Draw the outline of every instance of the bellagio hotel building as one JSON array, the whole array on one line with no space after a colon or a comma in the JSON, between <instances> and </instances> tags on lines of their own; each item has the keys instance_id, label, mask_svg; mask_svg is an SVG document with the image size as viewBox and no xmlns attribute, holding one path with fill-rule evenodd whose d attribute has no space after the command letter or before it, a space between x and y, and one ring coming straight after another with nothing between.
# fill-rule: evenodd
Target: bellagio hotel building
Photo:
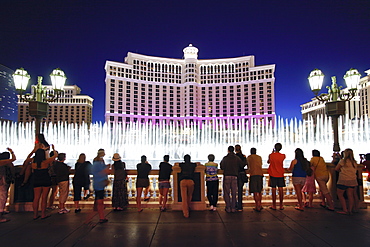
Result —
<instances>
[{"instance_id":1,"label":"bellagio hotel building","mask_svg":"<svg viewBox=\"0 0 370 247\"><path fill-rule=\"evenodd\" d=\"M123 63L121 62L106 61L105 67L106 73L106 104L105 121L110 122L126 123L135 122L161 124L192 122L199 125L208 122L218 122L225 121L225 124L238 124L242 122L250 126L258 120L265 124L274 122L275 117L274 94L274 78L275 64L255 66L254 56L246 56L233 58L211 59L198 59L198 49L191 45L183 49L185 59L177 59L149 56L129 52Z\"/></svg>"}]
</instances>

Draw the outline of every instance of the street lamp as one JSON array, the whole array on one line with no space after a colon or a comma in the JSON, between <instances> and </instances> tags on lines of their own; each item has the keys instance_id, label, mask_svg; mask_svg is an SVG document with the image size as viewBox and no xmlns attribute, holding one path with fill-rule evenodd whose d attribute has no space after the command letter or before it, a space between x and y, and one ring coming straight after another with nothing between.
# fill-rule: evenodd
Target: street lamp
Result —
<instances>
[{"instance_id":1,"label":"street lamp","mask_svg":"<svg viewBox=\"0 0 370 247\"><path fill-rule=\"evenodd\" d=\"M33 86L33 94L28 93L24 94L31 76L22 68L19 69L17 69L13 75L14 82L16 89L19 93L20 102L29 102L29 115L36 118L35 125L35 130L36 138L40 134L40 130L41 122L42 118L47 117L48 113L48 102L53 102L57 100L63 93L63 89L65 82L67 78L62 70L58 68L53 70L54 71L50 74L51 82L52 80L53 91L49 91L41 84L43 77L38 75L38 84L35 86Z\"/></svg>"},{"instance_id":2,"label":"street lamp","mask_svg":"<svg viewBox=\"0 0 370 247\"><path fill-rule=\"evenodd\" d=\"M348 91L341 91L342 86L338 87L335 76L331 77L332 81L332 85L325 87L328 89L328 93L319 94L323 83L324 75L321 70L315 68L310 74L308 78L311 88L316 98L321 102L325 102L325 108L326 114L332 118L332 122L334 135L334 139L333 152L339 152L340 150L338 134L338 120L339 116L345 114L345 102L351 100L356 95L357 89L361 74L355 69L351 69L347 71L343 78L346 82Z\"/></svg>"}]
</instances>

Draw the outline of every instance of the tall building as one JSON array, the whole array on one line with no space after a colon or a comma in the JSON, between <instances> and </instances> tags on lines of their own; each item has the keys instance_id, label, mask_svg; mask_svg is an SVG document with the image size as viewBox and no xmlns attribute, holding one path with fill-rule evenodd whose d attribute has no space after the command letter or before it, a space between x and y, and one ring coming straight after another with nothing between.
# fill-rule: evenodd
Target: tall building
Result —
<instances>
[{"instance_id":1,"label":"tall building","mask_svg":"<svg viewBox=\"0 0 370 247\"><path fill-rule=\"evenodd\" d=\"M0 64L0 121L17 121L17 93L14 84L12 74L13 76L14 71L7 67Z\"/></svg>"},{"instance_id":2,"label":"tall building","mask_svg":"<svg viewBox=\"0 0 370 247\"><path fill-rule=\"evenodd\" d=\"M78 86L74 85L69 85L64 87L63 97L62 95L56 102L49 103L49 110L48 117L43 119L43 123L55 123L59 122L68 123L73 123L80 124L85 123L90 124L92 121L92 117L93 99L89 96L80 94L81 90ZM18 104L18 122L29 122L34 121L34 118L28 115L28 103L19 101ZM47 91L54 91L51 85L45 87ZM33 86L30 93L33 94Z\"/></svg>"},{"instance_id":3,"label":"tall building","mask_svg":"<svg viewBox=\"0 0 370 247\"><path fill-rule=\"evenodd\" d=\"M370 70L364 71L367 75L361 78L357 87L357 93L355 97L349 101L345 101L346 115L350 119L356 119L363 116L370 116L369 113L370 97L367 96L370 95ZM306 120L310 120L311 118L315 121L318 116L326 116L325 109L325 102L321 102L315 98L312 98L311 101L303 104L301 106L302 119ZM346 88L342 89L341 88L341 92L345 93L349 90Z\"/></svg>"},{"instance_id":4,"label":"tall building","mask_svg":"<svg viewBox=\"0 0 370 247\"><path fill-rule=\"evenodd\" d=\"M148 56L129 52L123 62L106 61L105 67L106 73L106 106L105 121L126 123L138 121L142 123L149 121L153 123L181 123L185 120L199 124L216 120L221 120L228 124L236 124L237 120L244 119L244 123L251 125L254 119L267 123L275 120L275 110L274 99L275 65L267 65L255 66L254 56L247 56L232 58L210 59L198 59L198 49L191 45L183 49L184 59L178 59Z\"/></svg>"},{"instance_id":5,"label":"tall building","mask_svg":"<svg viewBox=\"0 0 370 247\"><path fill-rule=\"evenodd\" d=\"M370 69L365 71L365 72L367 75L360 79L359 86L360 107L360 112L362 116L370 116L370 73Z\"/></svg>"}]
</instances>

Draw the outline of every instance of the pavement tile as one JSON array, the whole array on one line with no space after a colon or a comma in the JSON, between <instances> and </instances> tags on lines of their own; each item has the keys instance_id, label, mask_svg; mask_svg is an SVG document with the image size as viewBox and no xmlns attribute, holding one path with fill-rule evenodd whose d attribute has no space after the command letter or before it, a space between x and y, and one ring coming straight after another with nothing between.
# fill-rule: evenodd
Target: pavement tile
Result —
<instances>
[{"instance_id":1,"label":"pavement tile","mask_svg":"<svg viewBox=\"0 0 370 247\"><path fill-rule=\"evenodd\" d=\"M88 208L77 214L72 210L70 214L58 215L57 210L49 211L52 216L44 220L33 220L31 212L12 213L5 216L12 221L0 224L0 240L1 246L35 246L39 247L62 246L164 246L188 247L205 246L297 246L301 247L310 246L352 246L361 247L370 245L370 209L361 209L359 213L350 216L342 215L319 208L308 209L303 212L295 210L293 206L288 206L283 210L274 211L266 208L261 212L254 212L251 207L245 207L243 212L233 213L226 213L220 206L216 212L206 211L190 211L190 218L184 218L181 211L169 211L161 213L158 209L145 209L139 214L134 207L118 213L107 208L105 214L109 221L104 224L99 224L97 213Z\"/></svg>"}]
</instances>

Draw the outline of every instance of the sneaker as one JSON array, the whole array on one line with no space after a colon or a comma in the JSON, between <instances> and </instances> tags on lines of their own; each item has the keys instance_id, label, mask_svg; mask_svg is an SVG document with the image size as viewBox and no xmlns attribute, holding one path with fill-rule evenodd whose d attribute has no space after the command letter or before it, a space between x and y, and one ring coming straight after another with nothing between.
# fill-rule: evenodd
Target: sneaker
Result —
<instances>
[{"instance_id":1,"label":"sneaker","mask_svg":"<svg viewBox=\"0 0 370 247\"><path fill-rule=\"evenodd\" d=\"M70 210L65 208L60 210L59 209L59 214L66 214L70 212Z\"/></svg>"},{"instance_id":2,"label":"sneaker","mask_svg":"<svg viewBox=\"0 0 370 247\"><path fill-rule=\"evenodd\" d=\"M80 210L82 209L78 208L76 210L75 208L75 213L78 213L82 211Z\"/></svg>"},{"instance_id":3,"label":"sneaker","mask_svg":"<svg viewBox=\"0 0 370 247\"><path fill-rule=\"evenodd\" d=\"M90 196L90 194L87 194L84 198L84 200L87 200Z\"/></svg>"},{"instance_id":4,"label":"sneaker","mask_svg":"<svg viewBox=\"0 0 370 247\"><path fill-rule=\"evenodd\" d=\"M213 211L217 211L217 207L215 207L214 206Z\"/></svg>"},{"instance_id":5,"label":"sneaker","mask_svg":"<svg viewBox=\"0 0 370 247\"><path fill-rule=\"evenodd\" d=\"M209 211L213 211L214 207L215 206L211 205Z\"/></svg>"}]
</instances>

